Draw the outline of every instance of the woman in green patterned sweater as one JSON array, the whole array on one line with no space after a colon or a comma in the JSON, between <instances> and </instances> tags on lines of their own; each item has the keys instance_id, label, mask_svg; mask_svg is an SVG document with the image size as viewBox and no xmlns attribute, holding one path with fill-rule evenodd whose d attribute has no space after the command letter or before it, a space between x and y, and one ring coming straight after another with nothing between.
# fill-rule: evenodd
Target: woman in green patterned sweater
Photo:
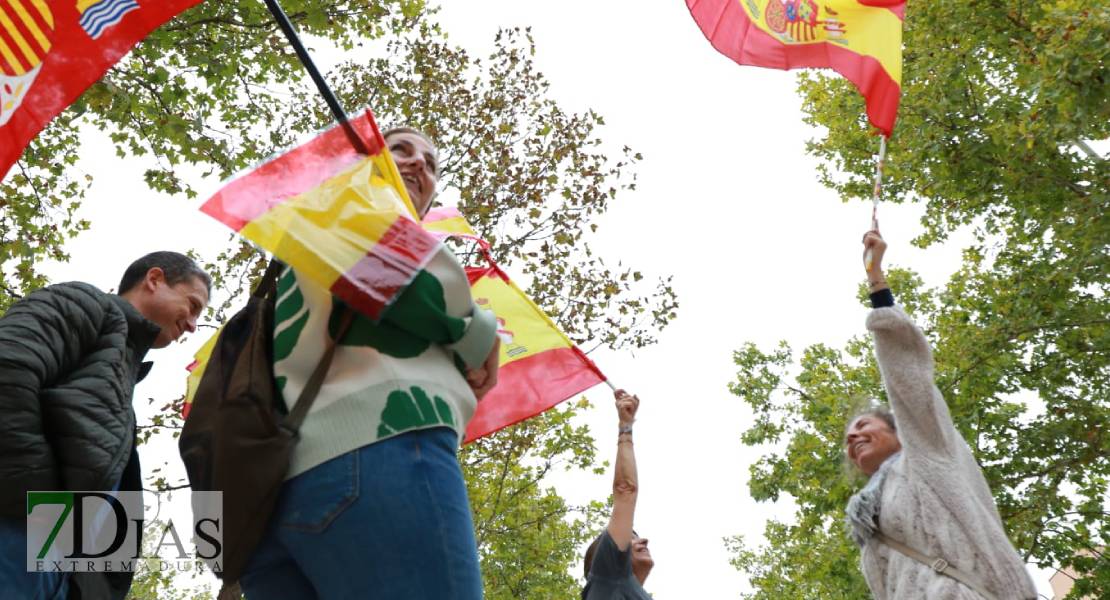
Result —
<instances>
[{"instance_id":1,"label":"woman in green patterned sweater","mask_svg":"<svg viewBox=\"0 0 1110 600\"><path fill-rule=\"evenodd\" d=\"M471 600L481 598L482 588L470 509L456 451L479 399L495 385L499 352L494 315L474 305L465 271L450 250L443 245L377 324L358 314L337 348L328 375L302 426L289 473L267 532L240 581L247 599L380 598ZM274 372L285 403L292 408L346 309L325 290L288 268L279 279L274 332ZM437 149L425 135L411 128L388 130L384 136L415 207L422 216L430 208L439 174Z\"/></svg>"}]
</instances>

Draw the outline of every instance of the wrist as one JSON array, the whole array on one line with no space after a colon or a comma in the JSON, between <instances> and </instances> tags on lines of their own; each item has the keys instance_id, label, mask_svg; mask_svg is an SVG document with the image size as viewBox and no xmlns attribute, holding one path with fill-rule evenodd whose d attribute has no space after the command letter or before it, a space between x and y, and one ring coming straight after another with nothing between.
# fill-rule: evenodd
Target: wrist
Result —
<instances>
[{"instance_id":1,"label":"wrist","mask_svg":"<svg viewBox=\"0 0 1110 600\"><path fill-rule=\"evenodd\" d=\"M631 422L625 423L623 422L618 425L618 434L631 434L633 429L633 423Z\"/></svg>"}]
</instances>

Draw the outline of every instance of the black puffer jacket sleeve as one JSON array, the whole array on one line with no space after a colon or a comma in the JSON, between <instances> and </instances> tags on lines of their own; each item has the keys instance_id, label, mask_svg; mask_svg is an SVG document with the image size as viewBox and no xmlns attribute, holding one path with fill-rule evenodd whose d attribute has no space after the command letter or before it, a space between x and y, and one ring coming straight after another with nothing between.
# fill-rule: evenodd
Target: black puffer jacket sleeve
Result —
<instances>
[{"instance_id":1,"label":"black puffer jacket sleeve","mask_svg":"<svg viewBox=\"0 0 1110 600\"><path fill-rule=\"evenodd\" d=\"M105 301L105 294L87 284L67 283L48 287L34 292L11 307L0 319L0 514L7 516L25 516L25 493L29 490L61 489L63 476L52 446L48 441L49 418L45 418L42 396L45 391L68 378L100 343L104 331L127 331L123 316Z\"/></svg>"}]
</instances>

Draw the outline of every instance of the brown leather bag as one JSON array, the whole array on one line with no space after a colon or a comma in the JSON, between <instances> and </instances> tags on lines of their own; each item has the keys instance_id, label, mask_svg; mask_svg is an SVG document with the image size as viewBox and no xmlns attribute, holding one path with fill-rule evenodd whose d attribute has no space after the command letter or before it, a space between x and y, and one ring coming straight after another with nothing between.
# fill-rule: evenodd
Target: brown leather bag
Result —
<instances>
[{"instance_id":1,"label":"brown leather bag","mask_svg":"<svg viewBox=\"0 0 1110 600\"><path fill-rule=\"evenodd\" d=\"M179 449L193 491L222 491L222 554L208 563L227 586L237 582L266 530L289 466L291 453L298 438L298 431L325 378L338 340L344 336L353 318L353 312L346 310L334 340L330 340L324 354L290 413L284 416L284 405L274 382L272 345L274 309L277 279L284 265L273 259L246 306L229 319L221 332L200 381L179 439ZM205 500L194 495L193 504L197 514L210 513L213 507L201 505Z\"/></svg>"}]
</instances>

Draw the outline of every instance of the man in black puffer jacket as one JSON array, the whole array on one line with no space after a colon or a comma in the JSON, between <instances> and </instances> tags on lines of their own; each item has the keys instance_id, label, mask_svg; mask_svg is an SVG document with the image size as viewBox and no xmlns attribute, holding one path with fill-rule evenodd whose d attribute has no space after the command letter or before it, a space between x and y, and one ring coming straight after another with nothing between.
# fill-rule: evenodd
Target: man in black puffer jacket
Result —
<instances>
[{"instance_id":1,"label":"man in black puffer jacket","mask_svg":"<svg viewBox=\"0 0 1110 600\"><path fill-rule=\"evenodd\" d=\"M142 490L142 483L136 448L136 417L131 403L134 385L148 373L151 363L142 361L148 349L165 347L186 332L192 332L209 299L211 278L189 258L176 252L154 252L134 262L123 275L118 295L105 293L88 284L77 282L52 285L29 294L0 317L0 594L3 598L62 599L68 597L89 600L124 598L130 586L131 573L99 574L26 573L26 495L28 491L65 490Z\"/></svg>"}]
</instances>

